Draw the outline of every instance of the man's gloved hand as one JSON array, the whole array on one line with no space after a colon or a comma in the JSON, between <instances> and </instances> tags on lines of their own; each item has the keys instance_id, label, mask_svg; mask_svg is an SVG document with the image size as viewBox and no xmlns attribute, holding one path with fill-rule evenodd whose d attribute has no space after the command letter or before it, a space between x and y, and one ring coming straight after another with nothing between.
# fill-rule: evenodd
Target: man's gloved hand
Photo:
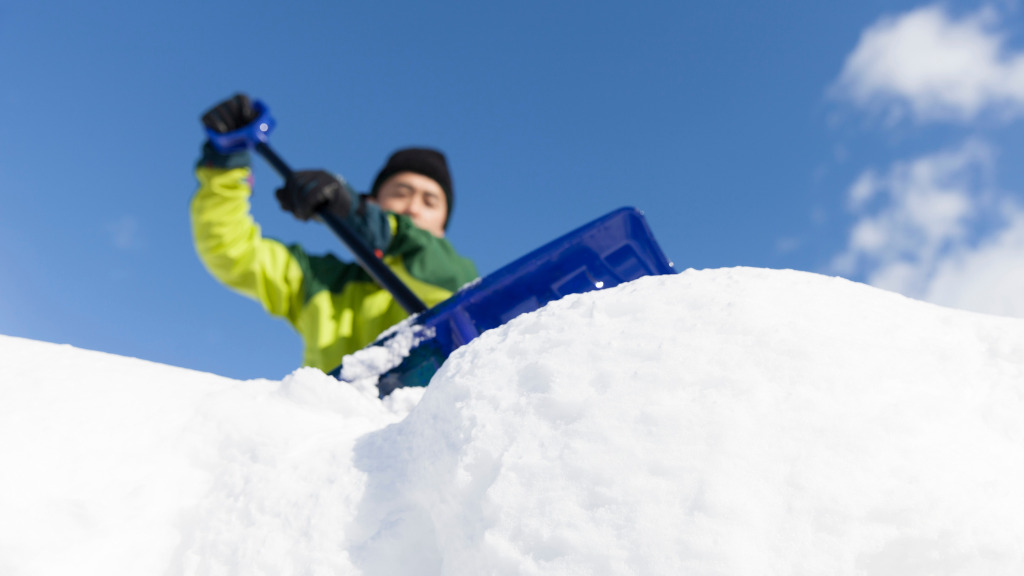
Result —
<instances>
[{"instance_id":1,"label":"man's gloved hand","mask_svg":"<svg viewBox=\"0 0 1024 576\"><path fill-rule=\"evenodd\" d=\"M292 178L288 180L284 186L275 192L282 209L292 213L298 218L305 221L313 217L320 209L326 209L341 218L347 218L352 202L351 195L345 184L332 174L322 170L296 171Z\"/></svg>"},{"instance_id":2,"label":"man's gloved hand","mask_svg":"<svg viewBox=\"0 0 1024 576\"><path fill-rule=\"evenodd\" d=\"M252 102L247 95L239 93L228 99L221 102L206 112L202 117L202 123L207 127L218 133L224 134L241 128L257 119L257 114Z\"/></svg>"}]
</instances>

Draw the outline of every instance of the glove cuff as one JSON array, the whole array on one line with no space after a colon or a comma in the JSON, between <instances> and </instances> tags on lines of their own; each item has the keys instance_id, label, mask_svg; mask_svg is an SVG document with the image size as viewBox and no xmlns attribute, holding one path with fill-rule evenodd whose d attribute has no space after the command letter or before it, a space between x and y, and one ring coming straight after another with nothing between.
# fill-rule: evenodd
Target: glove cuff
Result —
<instances>
[{"instance_id":1,"label":"glove cuff","mask_svg":"<svg viewBox=\"0 0 1024 576\"><path fill-rule=\"evenodd\" d=\"M341 185L334 198L333 197L325 207L337 216L342 219L348 218L357 195L350 187L345 179L339 175L335 174L333 175Z\"/></svg>"},{"instance_id":2,"label":"glove cuff","mask_svg":"<svg viewBox=\"0 0 1024 576\"><path fill-rule=\"evenodd\" d=\"M226 169L249 167L251 163L251 158L248 150L245 149L227 153L223 153L217 150L208 139L204 144L202 150L202 155L197 163L197 167L214 167Z\"/></svg>"}]
</instances>

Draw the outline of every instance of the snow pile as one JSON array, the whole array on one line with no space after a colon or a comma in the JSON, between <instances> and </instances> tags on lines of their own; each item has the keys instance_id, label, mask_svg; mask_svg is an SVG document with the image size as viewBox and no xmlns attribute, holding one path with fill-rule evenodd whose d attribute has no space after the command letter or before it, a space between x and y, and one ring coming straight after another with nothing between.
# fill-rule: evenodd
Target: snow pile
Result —
<instances>
[{"instance_id":1,"label":"snow pile","mask_svg":"<svg viewBox=\"0 0 1024 576\"><path fill-rule=\"evenodd\" d=\"M451 357L414 409L404 418L369 396L311 370L300 370L282 382L245 382L36 342L0 337L0 574L676 574L1024 574L1024 321L939 308L843 280L790 271L729 269L643 279L614 289L567 298L486 334Z\"/></svg>"},{"instance_id":2,"label":"snow pile","mask_svg":"<svg viewBox=\"0 0 1024 576\"><path fill-rule=\"evenodd\" d=\"M363 475L351 465L354 440L397 419L372 400L312 369L301 369L283 381L238 381L142 361L25 340L0 337L0 559L0 575L197 573L197 566L222 568L228 573L263 573L264 568L314 564L324 567L346 566L344 553L336 554L337 537L353 517Z\"/></svg>"}]
</instances>

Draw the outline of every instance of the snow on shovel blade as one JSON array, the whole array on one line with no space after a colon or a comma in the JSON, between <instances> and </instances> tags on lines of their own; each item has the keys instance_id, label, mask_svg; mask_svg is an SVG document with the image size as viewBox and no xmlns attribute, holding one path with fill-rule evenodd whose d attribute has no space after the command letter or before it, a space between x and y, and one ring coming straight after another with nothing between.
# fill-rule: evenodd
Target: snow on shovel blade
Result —
<instances>
[{"instance_id":1,"label":"snow on shovel blade","mask_svg":"<svg viewBox=\"0 0 1024 576\"><path fill-rule=\"evenodd\" d=\"M456 349L468 343L486 330L497 327L520 315L537 309L566 295L607 288L645 276L676 273L657 244L641 212L634 208L620 208L555 240L491 274L465 287L447 300L388 331L362 351L355 353L382 351L379 356L395 359L385 362L377 379L377 386L381 399L399 387L426 386L447 357ZM330 372L334 377L342 378L343 365Z\"/></svg>"}]
</instances>

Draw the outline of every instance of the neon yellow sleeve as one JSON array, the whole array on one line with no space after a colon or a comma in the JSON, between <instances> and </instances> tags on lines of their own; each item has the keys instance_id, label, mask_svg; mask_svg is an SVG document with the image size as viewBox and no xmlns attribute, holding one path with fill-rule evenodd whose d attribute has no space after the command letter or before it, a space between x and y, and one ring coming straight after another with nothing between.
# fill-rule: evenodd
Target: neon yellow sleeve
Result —
<instances>
[{"instance_id":1,"label":"neon yellow sleeve","mask_svg":"<svg viewBox=\"0 0 1024 576\"><path fill-rule=\"evenodd\" d=\"M201 260L209 272L222 283L242 294L259 301L268 313L286 318L293 326L297 323L303 300L303 274L299 264L284 245L274 240L262 237L260 228L250 215L251 175L249 168L236 168L226 169L200 166L195 172L200 186L191 202L190 211L194 245Z\"/></svg>"}]
</instances>

